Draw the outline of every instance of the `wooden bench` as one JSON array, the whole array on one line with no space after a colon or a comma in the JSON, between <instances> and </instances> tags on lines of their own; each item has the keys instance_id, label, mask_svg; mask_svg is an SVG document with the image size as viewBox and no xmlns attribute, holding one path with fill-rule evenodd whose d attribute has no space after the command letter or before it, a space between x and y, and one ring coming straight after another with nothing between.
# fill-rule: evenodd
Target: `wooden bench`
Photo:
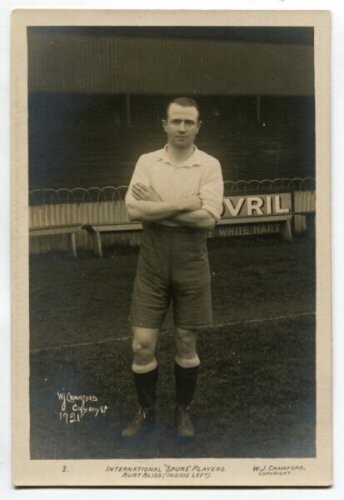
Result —
<instances>
[{"instance_id":1,"label":"wooden bench","mask_svg":"<svg viewBox=\"0 0 344 500\"><path fill-rule=\"evenodd\" d=\"M78 230L81 226L81 223L77 223L73 224L59 225L45 226L37 227L29 229L29 233L30 237L47 236L66 234L69 238L72 253L75 258L77 257L76 239L75 235Z\"/></svg>"},{"instance_id":2,"label":"wooden bench","mask_svg":"<svg viewBox=\"0 0 344 500\"><path fill-rule=\"evenodd\" d=\"M102 245L101 238L101 234L105 233L110 233L114 232L119 233L125 233L133 231L138 231L142 230L142 224L134 222L127 222L126 223L122 223L94 224L84 224L81 228L85 230L92 236L95 253L98 257L103 257Z\"/></svg>"},{"instance_id":3,"label":"wooden bench","mask_svg":"<svg viewBox=\"0 0 344 500\"><path fill-rule=\"evenodd\" d=\"M92 237L95 254L99 257L103 257L101 235L105 233L129 233L133 231L138 231L142 230L142 224L134 222L124 222L126 223L90 224L85 224L81 227L88 232ZM288 241L292 241L291 222L293 215L291 214L284 215L279 215L247 217L237 217L222 219L219 222L215 227L222 227L230 225L245 224L270 223L282 223L282 237Z\"/></svg>"}]
</instances>

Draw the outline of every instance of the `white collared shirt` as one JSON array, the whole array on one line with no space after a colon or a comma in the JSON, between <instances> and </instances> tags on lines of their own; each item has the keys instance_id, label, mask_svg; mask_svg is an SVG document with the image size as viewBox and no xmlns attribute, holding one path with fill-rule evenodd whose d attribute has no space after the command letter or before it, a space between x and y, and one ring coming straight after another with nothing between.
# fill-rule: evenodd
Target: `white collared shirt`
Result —
<instances>
[{"instance_id":1,"label":"white collared shirt","mask_svg":"<svg viewBox=\"0 0 344 500\"><path fill-rule=\"evenodd\" d=\"M165 148L149 153L142 155L138 160L125 198L126 204L134 200L131 190L132 185L139 182L147 186L152 186L160 196L163 201L172 201L177 199L194 195L199 195L202 202L202 209L206 210L218 221L221 217L223 198L223 181L221 167L219 161L215 158L200 150L194 146L194 151L192 155L183 162L176 165L173 164L167 155L167 145Z\"/></svg>"}]
</instances>

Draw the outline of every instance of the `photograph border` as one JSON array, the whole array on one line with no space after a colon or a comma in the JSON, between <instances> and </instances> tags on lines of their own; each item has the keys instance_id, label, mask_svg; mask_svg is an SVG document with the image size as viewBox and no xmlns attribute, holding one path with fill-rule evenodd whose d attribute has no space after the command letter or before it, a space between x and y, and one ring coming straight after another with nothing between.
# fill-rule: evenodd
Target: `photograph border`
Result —
<instances>
[{"instance_id":1,"label":"photograph border","mask_svg":"<svg viewBox=\"0 0 344 500\"><path fill-rule=\"evenodd\" d=\"M12 292L12 381L13 482L17 486L211 486L329 486L332 481L332 431L331 300L330 159L330 13L326 11L110 11L86 10L25 10L14 11L12 17L11 116L11 185L12 203L11 218ZM28 289L29 276L28 261L29 249L28 232L28 120L27 97L28 91L26 26L123 26L127 25L150 26L170 25L217 26L225 23L229 26L314 26L316 129L316 179L317 187L316 210L317 217L316 230L316 379L317 383L316 398L316 458L266 459L190 459L36 460L30 460L29 441L30 428L29 415L29 298ZM107 467L121 466L126 465L159 464L221 465L224 471L212 475L206 479L170 479L124 480L119 472L106 472ZM260 476L253 468L265 465L275 467L290 467L291 474L283 475ZM63 474L63 466L68 468L69 474Z\"/></svg>"}]
</instances>

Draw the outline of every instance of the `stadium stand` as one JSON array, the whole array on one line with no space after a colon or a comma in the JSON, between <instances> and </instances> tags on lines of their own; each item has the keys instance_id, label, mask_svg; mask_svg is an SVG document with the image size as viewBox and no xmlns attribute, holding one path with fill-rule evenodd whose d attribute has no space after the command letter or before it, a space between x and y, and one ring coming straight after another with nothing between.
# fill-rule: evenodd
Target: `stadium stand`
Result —
<instances>
[{"instance_id":1,"label":"stadium stand","mask_svg":"<svg viewBox=\"0 0 344 500\"><path fill-rule=\"evenodd\" d=\"M138 118L133 111L133 122L131 126L118 122L116 112L118 104L114 96L71 96L32 94L30 98L30 142L29 159L30 189L41 188L65 188L114 185L128 185L135 164L140 154L163 147L165 138L159 120L152 118L149 99ZM266 113L261 115L261 122L257 123L254 111L254 100L248 97L239 99L230 97L219 100L215 107L212 99L204 103L208 113L201 117L204 123L198 138L197 146L220 160L223 170L223 177L227 180L314 176L315 154L314 132L312 116L314 111L308 98L267 98ZM300 119L295 109L297 105L304 115ZM146 124L141 123L146 112L147 116ZM230 106L235 103L235 113Z\"/></svg>"}]
</instances>

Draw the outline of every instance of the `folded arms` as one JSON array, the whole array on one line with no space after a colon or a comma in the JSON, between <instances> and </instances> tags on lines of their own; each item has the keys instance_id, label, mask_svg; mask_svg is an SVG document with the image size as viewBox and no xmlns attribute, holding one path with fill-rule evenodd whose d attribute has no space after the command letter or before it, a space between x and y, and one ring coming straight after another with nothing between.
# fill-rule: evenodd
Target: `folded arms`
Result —
<instances>
[{"instance_id":1,"label":"folded arms","mask_svg":"<svg viewBox=\"0 0 344 500\"><path fill-rule=\"evenodd\" d=\"M196 195L182 198L171 201L162 201L158 193L151 186L147 186L141 183L134 183L131 188L132 199L127 203L127 209L131 220L142 221L156 221L169 220L179 225L209 229L213 227L216 221L214 216L208 211L202 208L202 202L199 196Z\"/></svg>"}]
</instances>

